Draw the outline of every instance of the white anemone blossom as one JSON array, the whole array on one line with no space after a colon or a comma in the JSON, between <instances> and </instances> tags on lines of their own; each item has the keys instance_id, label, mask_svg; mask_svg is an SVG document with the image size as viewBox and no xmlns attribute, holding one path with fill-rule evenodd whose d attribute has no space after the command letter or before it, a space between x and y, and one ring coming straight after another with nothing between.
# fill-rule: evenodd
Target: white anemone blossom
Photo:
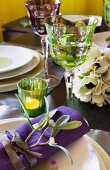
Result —
<instances>
[{"instance_id":1,"label":"white anemone blossom","mask_svg":"<svg viewBox=\"0 0 110 170\"><path fill-rule=\"evenodd\" d=\"M97 106L102 107L103 105L110 104L110 48L107 48L103 50L93 47L92 49L91 47L90 55L86 62L80 66L76 68L74 72L73 87L73 92L77 98L78 98L82 101L87 102L91 102L92 104L96 104Z\"/></svg>"}]
</instances>

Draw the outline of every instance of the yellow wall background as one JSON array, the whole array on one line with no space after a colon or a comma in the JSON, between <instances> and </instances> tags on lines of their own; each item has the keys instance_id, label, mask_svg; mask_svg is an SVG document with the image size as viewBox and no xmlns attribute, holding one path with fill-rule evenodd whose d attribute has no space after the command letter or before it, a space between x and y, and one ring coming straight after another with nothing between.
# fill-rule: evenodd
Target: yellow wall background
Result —
<instances>
[{"instance_id":1,"label":"yellow wall background","mask_svg":"<svg viewBox=\"0 0 110 170\"><path fill-rule=\"evenodd\" d=\"M99 15L103 15L103 0L62 0L61 9L62 13L69 14L67 13L82 14L86 14Z\"/></svg>"},{"instance_id":2,"label":"yellow wall background","mask_svg":"<svg viewBox=\"0 0 110 170\"><path fill-rule=\"evenodd\" d=\"M24 2L27 0L0 0L0 20L2 23L3 24L4 24L17 19L21 17L26 15L26 10L24 4Z\"/></svg>"},{"instance_id":3,"label":"yellow wall background","mask_svg":"<svg viewBox=\"0 0 110 170\"><path fill-rule=\"evenodd\" d=\"M86 14L99 15L103 15L103 0L62 0L61 8L61 12L64 14ZM27 0L0 0L0 24L2 25L17 19L22 17L26 15L26 7L25 9L24 2ZM1 33L2 31L0 29L0 36L1 38Z\"/></svg>"}]
</instances>

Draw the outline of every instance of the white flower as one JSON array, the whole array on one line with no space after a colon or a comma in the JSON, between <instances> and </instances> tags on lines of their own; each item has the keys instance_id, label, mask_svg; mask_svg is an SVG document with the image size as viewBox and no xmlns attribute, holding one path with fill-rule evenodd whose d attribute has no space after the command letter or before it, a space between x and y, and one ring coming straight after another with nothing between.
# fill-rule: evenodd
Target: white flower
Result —
<instances>
[{"instance_id":1,"label":"white flower","mask_svg":"<svg viewBox=\"0 0 110 170\"><path fill-rule=\"evenodd\" d=\"M87 98L91 95L88 94L92 92L89 92L92 90L87 89L87 87L82 85L82 80L81 82L79 77L75 77L74 81L73 82L73 94L74 92L77 98L81 98L81 100L86 102L87 100L87 102L91 100Z\"/></svg>"},{"instance_id":2,"label":"white flower","mask_svg":"<svg viewBox=\"0 0 110 170\"><path fill-rule=\"evenodd\" d=\"M107 49L101 50L95 47L96 48L91 48L90 55L86 62L82 65L76 68L74 72L73 87L73 92L77 98L78 98L82 101L87 102L92 102L90 103L95 104L100 107L101 107L106 104L110 104L110 49Z\"/></svg>"}]
</instances>

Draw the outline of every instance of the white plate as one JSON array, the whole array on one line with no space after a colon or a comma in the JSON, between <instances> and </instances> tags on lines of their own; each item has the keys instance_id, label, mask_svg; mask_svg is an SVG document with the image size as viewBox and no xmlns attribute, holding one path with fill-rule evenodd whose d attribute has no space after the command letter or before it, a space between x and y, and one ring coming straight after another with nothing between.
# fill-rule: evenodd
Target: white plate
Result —
<instances>
[{"instance_id":1,"label":"white plate","mask_svg":"<svg viewBox=\"0 0 110 170\"><path fill-rule=\"evenodd\" d=\"M34 51L33 52L34 56L33 56L31 61L25 65L19 68L14 70L15 71L11 71L4 73L0 73L0 80L8 79L14 77L21 75L30 71L33 69L39 64L40 60L40 56L41 54Z\"/></svg>"},{"instance_id":2,"label":"white plate","mask_svg":"<svg viewBox=\"0 0 110 170\"><path fill-rule=\"evenodd\" d=\"M63 18L68 20L72 22L82 21L88 18L87 16L83 15L71 15L73 14L69 15L67 14L62 16Z\"/></svg>"},{"instance_id":3,"label":"white plate","mask_svg":"<svg viewBox=\"0 0 110 170\"><path fill-rule=\"evenodd\" d=\"M4 80L0 80L0 92L5 92L15 90L17 89L17 85L18 81L24 78L29 77L33 77L37 76L43 71L44 67L44 63L42 59L40 59L40 61L38 65L36 66L38 67L36 67L32 70L31 71L19 76L12 78Z\"/></svg>"},{"instance_id":4,"label":"white plate","mask_svg":"<svg viewBox=\"0 0 110 170\"><path fill-rule=\"evenodd\" d=\"M94 44L98 46L100 46L106 48L107 47L107 43L108 43L106 40L106 38L110 37L110 31L105 31L107 32L103 32L94 34L93 41Z\"/></svg>"},{"instance_id":5,"label":"white plate","mask_svg":"<svg viewBox=\"0 0 110 170\"><path fill-rule=\"evenodd\" d=\"M35 53L32 52L34 51L27 48L16 46L4 45L0 45L0 73L1 73L13 70L25 65L26 64L30 61L31 61L31 60Z\"/></svg>"},{"instance_id":6,"label":"white plate","mask_svg":"<svg viewBox=\"0 0 110 170\"><path fill-rule=\"evenodd\" d=\"M97 170L101 170L99 160L95 151L95 150L85 137L81 137L81 138L69 145L68 148L70 151L73 157L74 163L72 167L70 164L70 163L67 158L65 154L61 151L58 152L51 156L50 157L50 158L37 165L37 169L44 170L54 169L63 170ZM3 131L7 129L14 128L21 124L26 120L24 119L14 118L16 119L10 119L5 121L5 120L0 122L0 130ZM31 170L35 170L36 168L36 166L31 169Z\"/></svg>"},{"instance_id":7,"label":"white plate","mask_svg":"<svg viewBox=\"0 0 110 170\"><path fill-rule=\"evenodd\" d=\"M100 160L101 161L101 165L104 166L100 168L103 168L100 170L110 170L110 157L109 156L101 146L96 143L93 139L86 135L85 136L85 137L88 141L89 142L91 143L97 152Z\"/></svg>"},{"instance_id":8,"label":"white plate","mask_svg":"<svg viewBox=\"0 0 110 170\"><path fill-rule=\"evenodd\" d=\"M98 21L97 26L101 26L102 22L102 16L91 15L85 16L87 15L71 15L73 14L69 15L71 14L67 14L62 16L64 17L62 18L67 19L72 22L74 21L75 23L75 19L77 21L84 20L88 18L88 16L93 16L98 19ZM80 17L79 18L79 16L80 16Z\"/></svg>"}]
</instances>

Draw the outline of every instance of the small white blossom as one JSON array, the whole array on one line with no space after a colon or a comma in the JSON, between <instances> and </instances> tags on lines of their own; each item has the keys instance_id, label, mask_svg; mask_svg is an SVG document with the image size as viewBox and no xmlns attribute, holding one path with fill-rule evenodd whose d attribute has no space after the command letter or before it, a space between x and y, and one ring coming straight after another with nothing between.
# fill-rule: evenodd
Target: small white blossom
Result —
<instances>
[{"instance_id":1,"label":"small white blossom","mask_svg":"<svg viewBox=\"0 0 110 170\"><path fill-rule=\"evenodd\" d=\"M87 102L92 102L90 103L95 104L100 107L101 107L106 104L110 104L110 49L107 48L103 50L102 50L95 47L93 48L91 48L90 55L86 62L82 65L76 68L74 72L73 87L73 92L77 98L78 98L82 101Z\"/></svg>"}]
</instances>

